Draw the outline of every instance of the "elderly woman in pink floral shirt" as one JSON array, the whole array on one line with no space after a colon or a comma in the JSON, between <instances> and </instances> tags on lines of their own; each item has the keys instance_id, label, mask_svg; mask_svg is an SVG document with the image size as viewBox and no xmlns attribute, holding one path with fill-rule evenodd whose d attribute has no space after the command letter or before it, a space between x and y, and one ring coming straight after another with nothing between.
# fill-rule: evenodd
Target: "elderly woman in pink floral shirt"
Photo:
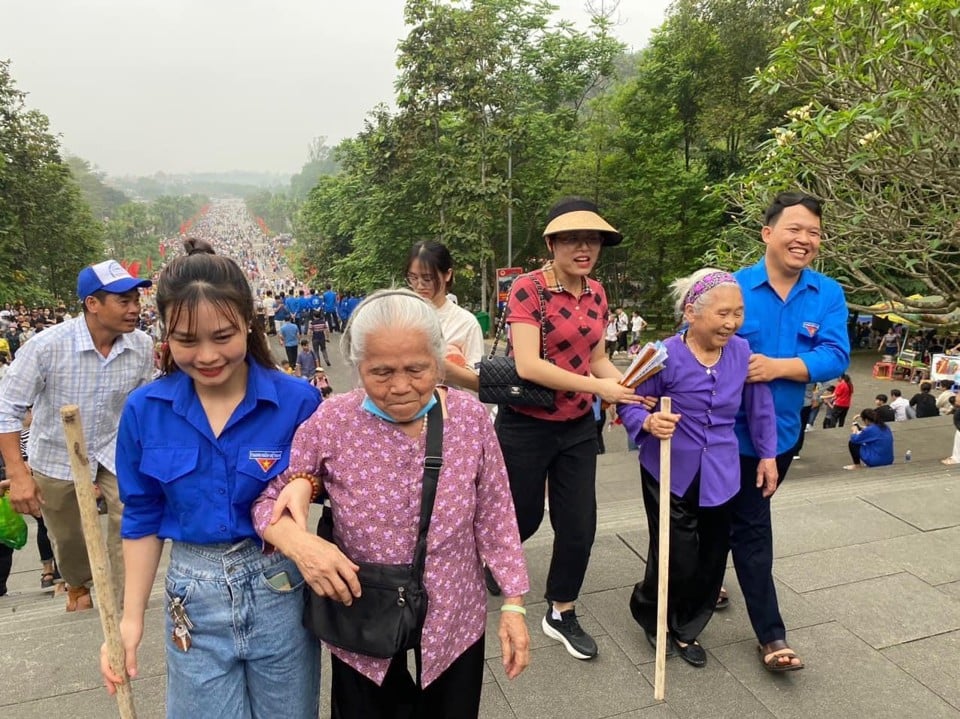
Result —
<instances>
[{"instance_id":1,"label":"elderly woman in pink floral shirt","mask_svg":"<svg viewBox=\"0 0 960 719\"><path fill-rule=\"evenodd\" d=\"M417 533L425 443L425 413L436 400L434 392L442 378L445 343L433 308L405 289L376 292L356 308L342 341L343 353L358 371L361 388L326 400L295 434L288 469L269 484L254 507L254 524L265 540L294 560L316 592L348 603L361 593L353 560L392 564L411 562ZM507 677L519 676L529 661L529 640L522 607L528 579L504 463L494 430L484 408L472 395L453 389L439 391L444 410L443 463L428 535L424 583L429 596L429 608L422 634L422 688L408 674L405 653L383 660L332 647L332 713L333 717L394 718L413 708L415 716L474 717L478 714L483 670L486 603L482 566L490 567L505 595L498 633ZM318 477L330 498L339 549L305 529L311 481L294 481L300 472Z\"/></svg>"}]
</instances>

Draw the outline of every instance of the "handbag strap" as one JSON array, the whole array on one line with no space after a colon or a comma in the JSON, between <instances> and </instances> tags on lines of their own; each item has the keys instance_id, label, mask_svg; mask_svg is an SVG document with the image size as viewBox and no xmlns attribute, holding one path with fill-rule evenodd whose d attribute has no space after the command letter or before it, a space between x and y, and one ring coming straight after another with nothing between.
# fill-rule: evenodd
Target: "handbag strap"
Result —
<instances>
[{"instance_id":1,"label":"handbag strap","mask_svg":"<svg viewBox=\"0 0 960 719\"><path fill-rule=\"evenodd\" d=\"M437 401L426 416L427 426L421 505L418 536L413 559L414 576L421 582L425 564L427 536L434 504L440 471L443 465L442 449L443 427L443 408L439 396L435 393Z\"/></svg>"},{"instance_id":2,"label":"handbag strap","mask_svg":"<svg viewBox=\"0 0 960 719\"><path fill-rule=\"evenodd\" d=\"M540 344L540 357L543 359L548 359L547 351L545 326L546 310L543 289L533 272L522 276L529 276L536 286L540 308L540 329L541 333ZM487 359L492 359L496 354L497 348L503 331L505 327L505 322L508 311L510 298L512 300L514 288L516 283L514 282L507 302L501 315L496 331L492 348L490 353Z\"/></svg>"}]
</instances>

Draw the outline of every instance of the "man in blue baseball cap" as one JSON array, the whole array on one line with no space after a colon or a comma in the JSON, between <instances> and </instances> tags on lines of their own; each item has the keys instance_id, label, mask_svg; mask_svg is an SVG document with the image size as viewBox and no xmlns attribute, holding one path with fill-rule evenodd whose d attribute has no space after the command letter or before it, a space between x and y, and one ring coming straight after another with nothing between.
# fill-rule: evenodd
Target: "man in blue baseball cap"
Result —
<instances>
[{"instance_id":1,"label":"man in blue baseball cap","mask_svg":"<svg viewBox=\"0 0 960 719\"><path fill-rule=\"evenodd\" d=\"M83 314L39 332L19 349L17 356L0 383L0 449L11 484L10 499L17 512L43 516L53 543L58 566L68 587L67 612L92 608L89 586L92 579L59 411L63 405L78 405L90 462L90 480L96 482L108 508L108 556L120 590L123 585L123 563L119 531L122 510L115 473L115 446L120 413L128 393L151 379L155 370L152 339L136 328L140 312L140 288L151 286L151 281L132 277L117 261L109 260L81 269L77 282L77 294L83 306ZM20 458L19 437L24 412L33 405L33 424L28 446L29 466Z\"/></svg>"}]
</instances>

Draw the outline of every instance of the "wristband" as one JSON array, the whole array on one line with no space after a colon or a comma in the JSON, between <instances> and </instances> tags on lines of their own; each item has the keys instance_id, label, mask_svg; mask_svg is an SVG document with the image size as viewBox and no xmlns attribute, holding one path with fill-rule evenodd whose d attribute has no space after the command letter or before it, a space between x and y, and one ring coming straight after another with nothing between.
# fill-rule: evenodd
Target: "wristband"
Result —
<instances>
[{"instance_id":1,"label":"wristband","mask_svg":"<svg viewBox=\"0 0 960 719\"><path fill-rule=\"evenodd\" d=\"M500 612L511 612L518 613L525 616L527 613L526 608L520 605L512 604L503 604L500 608Z\"/></svg>"},{"instance_id":2,"label":"wristband","mask_svg":"<svg viewBox=\"0 0 960 719\"><path fill-rule=\"evenodd\" d=\"M288 484L298 479L304 479L310 482L312 486L311 496L310 499L312 503L319 496L321 489L321 485L319 479L313 475L305 472L299 472L292 475L288 478Z\"/></svg>"}]
</instances>

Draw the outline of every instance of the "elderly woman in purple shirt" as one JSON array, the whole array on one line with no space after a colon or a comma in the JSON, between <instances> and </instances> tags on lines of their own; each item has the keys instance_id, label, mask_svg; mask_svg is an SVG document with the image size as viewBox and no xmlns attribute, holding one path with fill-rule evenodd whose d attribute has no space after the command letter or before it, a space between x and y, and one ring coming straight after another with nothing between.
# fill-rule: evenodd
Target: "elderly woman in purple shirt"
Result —
<instances>
[{"instance_id":1,"label":"elderly woman in purple shirt","mask_svg":"<svg viewBox=\"0 0 960 719\"><path fill-rule=\"evenodd\" d=\"M434 308L408 289L372 293L353 313L341 342L343 354L359 373L360 388L327 399L298 430L293 440L289 468L270 483L254 506L254 525L265 541L293 559L315 591L349 604L361 591L353 561L399 564L413 561L421 497L427 411L438 401L434 393L442 379L446 346ZM467 392L441 389L437 394L443 409L443 462L428 534L424 582L430 600L421 640L422 673L420 686L408 674L406 652L384 660L332 647L332 717L374 719L413 715L468 718L478 716L484 661L484 638L487 606L482 567L487 564L504 590L498 635L506 674L511 680L522 672L530 659L523 597L529 586L507 475L495 432L483 405ZM315 480L319 480L331 501L337 546L306 530L306 515Z\"/></svg>"},{"instance_id":2,"label":"elderly woman in purple shirt","mask_svg":"<svg viewBox=\"0 0 960 719\"><path fill-rule=\"evenodd\" d=\"M696 639L711 619L723 579L729 544L728 504L739 490L739 451L733 425L739 410L747 414L753 442L761 456L756 485L772 493L776 486L776 427L772 396L766 384L746 384L750 348L736 333L743 321L744 304L739 286L732 274L708 268L673 283L676 307L687 328L664 342L669 357L663 370L635 388L639 396L672 398L672 412L652 411L643 405L618 405L618 412L628 434L639 446L643 497L650 537L644 581L635 585L629 608L652 646L656 639L660 455L660 439L671 438L671 504L668 636L673 650L694 667L703 667L708 657Z\"/></svg>"}]
</instances>

